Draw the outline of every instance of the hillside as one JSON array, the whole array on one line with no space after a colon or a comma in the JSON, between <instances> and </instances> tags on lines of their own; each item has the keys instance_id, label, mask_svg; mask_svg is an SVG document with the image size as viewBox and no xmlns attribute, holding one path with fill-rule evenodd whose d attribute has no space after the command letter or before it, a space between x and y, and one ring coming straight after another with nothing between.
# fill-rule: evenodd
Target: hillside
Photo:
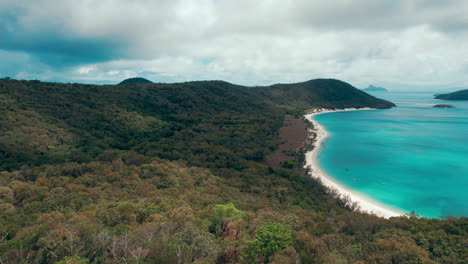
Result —
<instances>
[{"instance_id":1,"label":"hillside","mask_svg":"<svg viewBox=\"0 0 468 264\"><path fill-rule=\"evenodd\" d=\"M283 105L287 105L296 104L300 106L304 109L310 108L311 106L329 108L360 108L364 107L383 108L387 108L394 107L394 104L384 100L376 98L355 88L349 84L338 80L330 79L317 79L301 83L289 84L278 84L260 89L261 94L272 100L274 102Z\"/></svg>"},{"instance_id":2,"label":"hillside","mask_svg":"<svg viewBox=\"0 0 468 264\"><path fill-rule=\"evenodd\" d=\"M468 100L468 89L464 90L462 90L446 94L441 94L435 95L436 100L437 99L446 100Z\"/></svg>"},{"instance_id":3,"label":"hillside","mask_svg":"<svg viewBox=\"0 0 468 264\"><path fill-rule=\"evenodd\" d=\"M232 125L242 126L246 128L246 141L241 144L227 146L223 151L228 156L238 155L230 152L243 153L251 159L261 159L268 148L265 141L252 138L261 134L263 139L270 139L281 124L281 120L285 114L299 114L310 107L366 107L386 108L394 105L366 94L345 83L334 80L315 80L300 84L276 85L270 87L248 88L219 81L193 82L174 84L111 85L105 86L51 83L28 81L0 80L0 90L3 116L1 120L3 132L0 147L1 169L17 169L21 164L36 165L71 161L84 162L90 161L107 149L131 149L144 153L172 160L186 158L189 151L198 156L208 155L201 150L193 151L192 147L198 149L206 145L204 139L211 128L222 129L220 142L211 142L218 147L230 143L229 139L238 127ZM257 153L244 153L248 148L257 149ZM189 159L197 165L201 165L197 160ZM257 147L245 147L256 143Z\"/></svg>"},{"instance_id":4,"label":"hillside","mask_svg":"<svg viewBox=\"0 0 468 264\"><path fill-rule=\"evenodd\" d=\"M375 85L370 85L366 88L362 89L364 91L379 91L384 92L389 91L386 88L374 86Z\"/></svg>"},{"instance_id":5,"label":"hillside","mask_svg":"<svg viewBox=\"0 0 468 264\"><path fill-rule=\"evenodd\" d=\"M353 205L334 198L334 194L298 170L266 165L263 160L281 144L277 136L286 116L300 118L306 109L317 107L362 107L389 108L394 104L373 97L341 81L320 79L296 84L286 84L249 88L220 81L193 82L173 84L130 84L99 86L95 85L53 83L1 79L0 84L0 259L2 263L76 263L380 263L460 263L466 256L466 218L441 220L412 217L386 220L370 215L350 211Z\"/></svg>"}]
</instances>

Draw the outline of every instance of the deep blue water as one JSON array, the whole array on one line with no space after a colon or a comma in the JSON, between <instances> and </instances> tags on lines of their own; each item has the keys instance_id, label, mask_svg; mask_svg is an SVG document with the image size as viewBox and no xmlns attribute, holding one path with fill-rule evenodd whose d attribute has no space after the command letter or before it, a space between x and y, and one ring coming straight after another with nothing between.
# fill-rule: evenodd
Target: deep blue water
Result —
<instances>
[{"instance_id":1,"label":"deep blue water","mask_svg":"<svg viewBox=\"0 0 468 264\"><path fill-rule=\"evenodd\" d=\"M398 107L385 110L339 112L318 115L314 118L323 125L331 135L324 143L318 159L320 166L331 176L344 185L383 203L406 212L414 211L424 217L455 216L468 216L468 101L444 101L433 99L433 93L419 92L375 92L371 95L394 102ZM436 104L450 104L457 107L453 109L431 108Z\"/></svg>"}]
</instances>

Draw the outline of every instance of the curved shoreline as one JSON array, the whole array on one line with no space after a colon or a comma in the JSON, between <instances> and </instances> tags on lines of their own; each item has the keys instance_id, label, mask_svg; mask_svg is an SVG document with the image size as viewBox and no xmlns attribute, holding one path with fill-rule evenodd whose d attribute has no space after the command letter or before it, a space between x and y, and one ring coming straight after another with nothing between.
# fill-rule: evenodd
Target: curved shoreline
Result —
<instances>
[{"instance_id":1,"label":"curved shoreline","mask_svg":"<svg viewBox=\"0 0 468 264\"><path fill-rule=\"evenodd\" d=\"M355 203L359 206L359 210L385 218L396 217L405 215L405 213L391 208L355 191L349 189L342 185L321 169L318 163L318 157L322 144L329 135L325 128L312 118L316 115L331 112L366 110L377 110L372 108L349 108L345 109L336 110L322 109L315 109L310 113L303 116L313 124L312 134L314 138L312 142L313 148L312 150L305 153L305 168L310 167L310 176L320 180L323 185L338 192L339 197L347 197L351 202Z\"/></svg>"}]
</instances>

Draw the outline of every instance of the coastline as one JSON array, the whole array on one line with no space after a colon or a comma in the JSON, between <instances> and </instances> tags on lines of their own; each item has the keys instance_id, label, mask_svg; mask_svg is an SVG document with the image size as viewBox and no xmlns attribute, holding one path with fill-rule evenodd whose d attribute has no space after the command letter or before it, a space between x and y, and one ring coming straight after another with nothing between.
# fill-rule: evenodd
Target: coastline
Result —
<instances>
[{"instance_id":1,"label":"coastline","mask_svg":"<svg viewBox=\"0 0 468 264\"><path fill-rule=\"evenodd\" d=\"M309 176L320 180L322 184L328 188L336 191L339 197L344 198L344 197L349 198L349 201L357 204L360 211L365 212L386 218L402 216L406 214L404 213L384 205L352 190L342 185L321 169L318 163L318 155L325 139L329 136L329 133L325 130L323 126L313 119L314 116L319 114L344 111L371 110L377 110L373 108L349 108L336 110L323 109L315 109L303 116L313 124L313 127L311 135L313 149L305 153L305 168L310 168Z\"/></svg>"}]
</instances>

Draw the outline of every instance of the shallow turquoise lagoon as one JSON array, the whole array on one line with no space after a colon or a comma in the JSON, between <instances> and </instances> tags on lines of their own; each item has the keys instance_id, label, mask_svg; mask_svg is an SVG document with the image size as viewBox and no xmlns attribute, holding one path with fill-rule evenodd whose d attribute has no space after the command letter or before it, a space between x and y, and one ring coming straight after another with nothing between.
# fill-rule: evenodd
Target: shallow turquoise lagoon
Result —
<instances>
[{"instance_id":1,"label":"shallow turquoise lagoon","mask_svg":"<svg viewBox=\"0 0 468 264\"><path fill-rule=\"evenodd\" d=\"M468 216L468 102L444 101L433 99L433 93L385 92L376 92L372 95L394 102L398 107L386 110L356 111L328 113L315 116L316 120L321 123L330 134L319 155L318 161L323 170L344 185L383 203L406 212L414 211L424 217L455 216ZM436 104L451 104L457 107L453 109L431 108Z\"/></svg>"}]
</instances>

